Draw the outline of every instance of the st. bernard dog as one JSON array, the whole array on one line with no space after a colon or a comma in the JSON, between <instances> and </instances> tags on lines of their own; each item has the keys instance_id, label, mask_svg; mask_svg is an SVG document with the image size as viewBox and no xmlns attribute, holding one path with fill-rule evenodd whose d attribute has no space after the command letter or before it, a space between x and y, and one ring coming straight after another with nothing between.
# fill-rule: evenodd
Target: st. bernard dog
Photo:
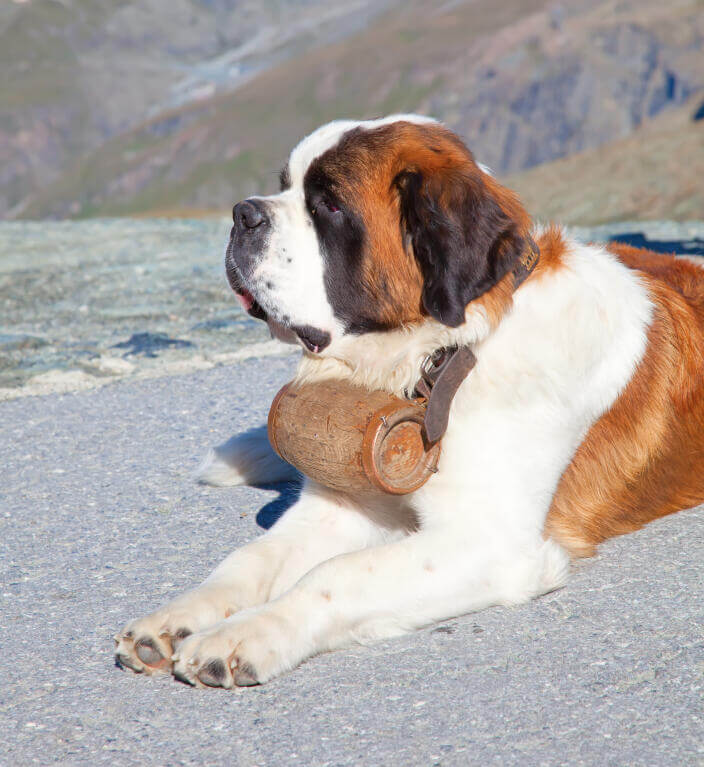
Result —
<instances>
[{"instance_id":1,"label":"st. bernard dog","mask_svg":"<svg viewBox=\"0 0 704 767\"><path fill-rule=\"evenodd\" d=\"M317 129L294 149L281 174L281 193L238 203L225 261L229 282L248 313L267 322L274 336L302 345L298 380L340 379L403 396L414 389L424 360L436 350L469 345L479 361L454 398L437 473L420 489L407 496L342 494L305 480L300 498L265 535L231 554L203 583L146 617L130 622L116 638L117 662L138 672L168 671L193 684L229 688L266 682L320 652L395 635L493 605L513 605L562 586L568 575L570 558L590 555L606 538L636 530L655 518L704 502L704 272L692 262L616 244L585 246L555 226L535 227L517 198L480 165L458 137L438 122L412 114L365 122L336 121ZM270 449L264 427L245 434L210 453L200 477L214 484L274 482L294 473ZM536 243L540 262L519 285L516 267Z\"/></svg>"}]
</instances>

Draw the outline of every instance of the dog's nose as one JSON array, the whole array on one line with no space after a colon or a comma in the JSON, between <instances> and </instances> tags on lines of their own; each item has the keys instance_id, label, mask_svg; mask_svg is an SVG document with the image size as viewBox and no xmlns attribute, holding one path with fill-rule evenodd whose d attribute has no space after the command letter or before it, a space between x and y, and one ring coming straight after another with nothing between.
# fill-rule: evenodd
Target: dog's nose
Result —
<instances>
[{"instance_id":1,"label":"dog's nose","mask_svg":"<svg viewBox=\"0 0 704 767\"><path fill-rule=\"evenodd\" d=\"M266 222L266 217L263 211L257 206L255 202L249 200L245 200L235 205L233 209L233 221L236 226L243 229L254 229Z\"/></svg>"}]
</instances>

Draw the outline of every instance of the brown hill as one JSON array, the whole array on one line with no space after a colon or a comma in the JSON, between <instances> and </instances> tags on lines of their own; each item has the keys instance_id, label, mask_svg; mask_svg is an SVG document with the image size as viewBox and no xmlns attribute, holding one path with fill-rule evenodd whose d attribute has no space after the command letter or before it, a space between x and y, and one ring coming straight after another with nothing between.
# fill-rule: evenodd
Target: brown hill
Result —
<instances>
[{"instance_id":1,"label":"brown hill","mask_svg":"<svg viewBox=\"0 0 704 767\"><path fill-rule=\"evenodd\" d=\"M625 137L653 117L676 108L704 89L704 18L699 0L673 0L667 5L655 0L568 0L556 5L553 0L460 0L436 5L412 0L376 19L372 24L327 46L309 48L283 63L268 68L233 92L224 92L161 112L140 126L111 139L27 196L13 214L21 217L142 214L228 208L233 201L251 193L276 189L275 173L292 144L318 124L334 117L371 116L410 109L438 116L465 137L479 159L505 175Z\"/></svg>"},{"instance_id":2,"label":"brown hill","mask_svg":"<svg viewBox=\"0 0 704 767\"><path fill-rule=\"evenodd\" d=\"M696 100L692 105L669 112L647 123L630 137L508 177L505 181L519 193L533 215L544 220L553 220L571 224L591 224L621 220L669 218L679 220L704 218L704 120L693 120L694 114L700 106Z\"/></svg>"},{"instance_id":3,"label":"brown hill","mask_svg":"<svg viewBox=\"0 0 704 767\"><path fill-rule=\"evenodd\" d=\"M0 5L0 218L20 214L28 195L45 186L76 161L114 136L145 122L146 118L240 85L258 73L309 50L353 34L398 0L352 0L345 2L322 0L83 0L1 0Z\"/></svg>"}]
</instances>

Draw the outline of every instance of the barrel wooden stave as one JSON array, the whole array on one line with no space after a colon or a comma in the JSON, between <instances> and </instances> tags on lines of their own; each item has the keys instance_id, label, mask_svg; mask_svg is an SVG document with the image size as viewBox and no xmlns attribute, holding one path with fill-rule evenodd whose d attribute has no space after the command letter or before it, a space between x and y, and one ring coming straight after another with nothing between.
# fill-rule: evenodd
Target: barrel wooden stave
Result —
<instances>
[{"instance_id":1,"label":"barrel wooden stave","mask_svg":"<svg viewBox=\"0 0 704 767\"><path fill-rule=\"evenodd\" d=\"M340 491L381 491L397 494L409 493L421 486L435 469L441 445L427 445L424 441L422 428L423 408L417 403L401 399L381 391L370 391L339 381L327 381L310 384L287 384L277 395L270 410L268 427L270 440L276 452L305 475L324 485Z\"/></svg>"}]
</instances>

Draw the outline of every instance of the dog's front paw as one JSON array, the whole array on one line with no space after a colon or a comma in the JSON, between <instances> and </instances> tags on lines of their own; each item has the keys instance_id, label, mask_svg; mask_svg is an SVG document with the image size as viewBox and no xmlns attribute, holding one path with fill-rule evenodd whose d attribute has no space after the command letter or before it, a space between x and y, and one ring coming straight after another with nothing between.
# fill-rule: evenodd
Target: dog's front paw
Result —
<instances>
[{"instance_id":1,"label":"dog's front paw","mask_svg":"<svg viewBox=\"0 0 704 767\"><path fill-rule=\"evenodd\" d=\"M211 599L208 594L192 592L143 618L130 621L115 637L115 657L120 666L131 669L136 672L152 674L171 671L173 653L187 637L222 620L226 615L235 612L236 608L224 609L217 599Z\"/></svg>"},{"instance_id":2,"label":"dog's front paw","mask_svg":"<svg viewBox=\"0 0 704 767\"><path fill-rule=\"evenodd\" d=\"M228 688L261 684L298 665L307 656L292 627L271 609L266 606L246 610L200 633L191 635L180 644L173 657L174 662L173 671L175 676L196 686L203 686Z\"/></svg>"}]
</instances>

